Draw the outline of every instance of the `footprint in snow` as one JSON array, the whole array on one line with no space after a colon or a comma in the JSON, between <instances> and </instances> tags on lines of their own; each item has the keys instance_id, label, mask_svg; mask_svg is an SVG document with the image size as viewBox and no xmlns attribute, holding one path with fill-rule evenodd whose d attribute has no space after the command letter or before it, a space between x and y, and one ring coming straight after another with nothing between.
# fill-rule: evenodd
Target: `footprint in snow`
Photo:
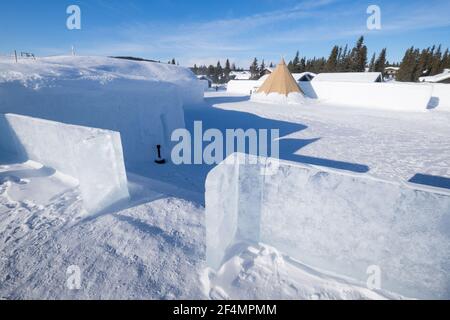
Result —
<instances>
[{"instance_id":1,"label":"footprint in snow","mask_svg":"<svg viewBox=\"0 0 450 320\"><path fill-rule=\"evenodd\" d=\"M214 286L216 287L211 288L210 293L209 295L211 300L230 300L230 298L226 292L220 287L218 286Z\"/></svg>"},{"instance_id":2,"label":"footprint in snow","mask_svg":"<svg viewBox=\"0 0 450 320\"><path fill-rule=\"evenodd\" d=\"M0 185L7 183L5 182L10 182L15 183L21 185L25 185L29 183L30 181L27 179L22 179L18 177L14 176L7 176L1 177L0 175Z\"/></svg>"}]
</instances>

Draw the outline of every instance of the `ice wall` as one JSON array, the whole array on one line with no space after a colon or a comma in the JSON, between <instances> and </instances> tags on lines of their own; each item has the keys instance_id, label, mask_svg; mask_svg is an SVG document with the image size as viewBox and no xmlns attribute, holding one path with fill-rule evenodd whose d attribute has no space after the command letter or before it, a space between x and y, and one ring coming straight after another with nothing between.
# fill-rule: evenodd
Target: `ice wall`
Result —
<instances>
[{"instance_id":1,"label":"ice wall","mask_svg":"<svg viewBox=\"0 0 450 320\"><path fill-rule=\"evenodd\" d=\"M0 149L10 152L15 152L18 156L39 162L46 166L50 167L73 177L79 181L79 185L85 208L91 213L96 213L119 201L129 198L126 173L124 164L121 141L119 133L111 131L71 125L23 116L8 114L0 118Z\"/></svg>"},{"instance_id":2,"label":"ice wall","mask_svg":"<svg viewBox=\"0 0 450 320\"><path fill-rule=\"evenodd\" d=\"M441 190L379 180L369 177L310 167L283 161L279 163L279 168L270 175L261 176L263 164L255 165L244 164L248 157L238 155L234 164L221 164L211 171L206 183L207 261L211 267L218 268L232 245L242 240L267 243L311 266L344 275L365 283L368 278L367 270L371 265L381 268L381 288L411 297L450 299L450 193Z\"/></svg>"},{"instance_id":3,"label":"ice wall","mask_svg":"<svg viewBox=\"0 0 450 320\"><path fill-rule=\"evenodd\" d=\"M0 113L11 113L18 114L81 126L93 127L120 132L122 141L124 155L126 163L131 166L137 163L152 163L156 157L156 145L161 144L164 152L170 150L173 144L170 140L170 133L177 128L184 128L184 114L182 106L182 101L175 86L169 83L134 80L117 79L102 83L97 80L55 80L52 85L46 85L38 89L31 87L25 86L20 82L14 81L0 84Z\"/></svg>"}]
</instances>

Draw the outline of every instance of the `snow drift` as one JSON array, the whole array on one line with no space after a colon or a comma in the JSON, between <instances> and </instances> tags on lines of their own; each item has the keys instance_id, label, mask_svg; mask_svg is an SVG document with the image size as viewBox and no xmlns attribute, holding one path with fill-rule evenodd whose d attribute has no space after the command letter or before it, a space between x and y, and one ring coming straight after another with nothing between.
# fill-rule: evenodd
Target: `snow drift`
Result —
<instances>
[{"instance_id":1,"label":"snow drift","mask_svg":"<svg viewBox=\"0 0 450 320\"><path fill-rule=\"evenodd\" d=\"M7 82L16 81L27 87L39 88L53 85L55 81L62 80L90 80L99 82L105 84L117 79L121 79L162 82L170 83L176 86L182 102L186 105L200 103L203 99L203 85L188 68L168 64L152 62L128 60L104 57L84 56L58 56L54 57L46 57L36 60L22 60L16 65L12 59L0 58L0 84Z\"/></svg>"},{"instance_id":2,"label":"snow drift","mask_svg":"<svg viewBox=\"0 0 450 320\"><path fill-rule=\"evenodd\" d=\"M262 242L273 246L311 266L344 275L365 283L368 277L366 273L370 266L381 267L382 288L411 297L448 299L450 282L450 193L432 188L425 188L379 180L367 176L355 175L305 166L281 161L271 175L261 175L267 169L264 164L254 165L246 164L251 157L234 153L235 160L233 165L225 164L234 159L230 158L209 173L206 184L207 263L214 268L219 268L229 247L238 242Z\"/></svg>"},{"instance_id":3,"label":"snow drift","mask_svg":"<svg viewBox=\"0 0 450 320\"><path fill-rule=\"evenodd\" d=\"M36 61L22 61L17 64L8 61L0 60L0 113L14 113L77 125L105 129L120 132L127 165L139 162L147 162L155 160L157 145L162 145L163 154L171 148L170 135L173 130L184 127L183 104L195 103L204 96L202 87L190 70L175 66L156 63L130 61L110 58L88 57L58 57L40 59Z\"/></svg>"},{"instance_id":4,"label":"snow drift","mask_svg":"<svg viewBox=\"0 0 450 320\"><path fill-rule=\"evenodd\" d=\"M448 93L447 94L449 85L428 85L412 83L375 83L353 82L321 81L298 81L299 85L307 98L319 99L321 102L338 106L345 106L397 111L408 111L421 112L425 111L434 97L436 110L445 111L450 110L450 97ZM239 81L231 81L228 83L227 92L246 95L252 95L252 100L260 102L258 98L253 98L252 94L262 85L263 81L257 80Z\"/></svg>"},{"instance_id":5,"label":"snow drift","mask_svg":"<svg viewBox=\"0 0 450 320\"><path fill-rule=\"evenodd\" d=\"M91 213L96 213L117 202L128 198L129 196L121 142L120 133L104 130L70 125L22 116L8 114L0 117L0 150L15 155L20 159L33 160L71 176L78 180L81 194L85 208Z\"/></svg>"},{"instance_id":6,"label":"snow drift","mask_svg":"<svg viewBox=\"0 0 450 320\"><path fill-rule=\"evenodd\" d=\"M428 105L431 98L431 88L429 87L416 84L402 83L368 83L346 82L315 81L309 82L300 82L300 86L308 97L320 99L324 103L336 105L390 110L395 111L412 111L421 112L426 111Z\"/></svg>"}]
</instances>

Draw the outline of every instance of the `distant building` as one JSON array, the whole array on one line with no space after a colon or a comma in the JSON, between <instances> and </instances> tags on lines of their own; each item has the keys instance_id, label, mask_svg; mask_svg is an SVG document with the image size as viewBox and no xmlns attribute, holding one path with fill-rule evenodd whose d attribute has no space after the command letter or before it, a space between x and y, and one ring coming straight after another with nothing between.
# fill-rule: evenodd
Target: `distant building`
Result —
<instances>
[{"instance_id":1,"label":"distant building","mask_svg":"<svg viewBox=\"0 0 450 320\"><path fill-rule=\"evenodd\" d=\"M306 81L312 81L317 75L317 74L310 72L304 72L302 73L293 73L292 75L297 82Z\"/></svg>"},{"instance_id":2,"label":"distant building","mask_svg":"<svg viewBox=\"0 0 450 320\"><path fill-rule=\"evenodd\" d=\"M292 75L297 82L304 81L311 81L317 74L310 72L305 72L301 73L292 73ZM264 72L264 75L258 80L261 81L265 81L275 69L273 68L266 68Z\"/></svg>"},{"instance_id":3,"label":"distant building","mask_svg":"<svg viewBox=\"0 0 450 320\"><path fill-rule=\"evenodd\" d=\"M275 69L276 68L269 67L265 68L261 73L261 76L270 75Z\"/></svg>"},{"instance_id":4,"label":"distant building","mask_svg":"<svg viewBox=\"0 0 450 320\"><path fill-rule=\"evenodd\" d=\"M395 78L397 74L400 69L399 67L387 67L384 69L384 73L386 77L386 78L391 79L395 79Z\"/></svg>"},{"instance_id":5,"label":"distant building","mask_svg":"<svg viewBox=\"0 0 450 320\"><path fill-rule=\"evenodd\" d=\"M250 71L232 71L230 74L230 79L233 80L247 80L251 79L252 75Z\"/></svg>"},{"instance_id":6,"label":"distant building","mask_svg":"<svg viewBox=\"0 0 450 320\"><path fill-rule=\"evenodd\" d=\"M341 82L353 82L368 83L383 82L383 76L381 72L346 72L342 73L321 73L316 75L312 81L316 82L318 81Z\"/></svg>"},{"instance_id":7,"label":"distant building","mask_svg":"<svg viewBox=\"0 0 450 320\"><path fill-rule=\"evenodd\" d=\"M444 69L444 71L440 74L439 74L432 76L420 77L419 80L421 82L437 83L441 83L450 84L450 69Z\"/></svg>"},{"instance_id":8,"label":"distant building","mask_svg":"<svg viewBox=\"0 0 450 320\"><path fill-rule=\"evenodd\" d=\"M197 79L199 80L203 80L207 82L208 84L208 88L212 88L211 87L213 83L212 79L205 75L197 75Z\"/></svg>"}]
</instances>

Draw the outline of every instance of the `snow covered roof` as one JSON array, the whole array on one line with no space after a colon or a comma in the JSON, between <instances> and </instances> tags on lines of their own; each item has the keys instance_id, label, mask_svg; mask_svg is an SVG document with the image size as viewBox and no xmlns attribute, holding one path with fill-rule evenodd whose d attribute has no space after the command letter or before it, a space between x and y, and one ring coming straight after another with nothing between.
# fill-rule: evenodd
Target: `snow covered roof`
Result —
<instances>
[{"instance_id":1,"label":"snow covered roof","mask_svg":"<svg viewBox=\"0 0 450 320\"><path fill-rule=\"evenodd\" d=\"M378 82L382 82L382 74L378 72L346 72L342 73L321 73L316 75L312 81L320 81L341 82L361 82L365 83Z\"/></svg>"},{"instance_id":2,"label":"snow covered roof","mask_svg":"<svg viewBox=\"0 0 450 320\"><path fill-rule=\"evenodd\" d=\"M202 80L207 80L211 82L213 82L211 78L209 76L205 75L197 75L197 79Z\"/></svg>"},{"instance_id":3,"label":"snow covered roof","mask_svg":"<svg viewBox=\"0 0 450 320\"><path fill-rule=\"evenodd\" d=\"M310 81L317 76L317 74L310 72L304 72L302 73L293 73L292 75L297 82L300 81Z\"/></svg>"},{"instance_id":4,"label":"snow covered roof","mask_svg":"<svg viewBox=\"0 0 450 320\"><path fill-rule=\"evenodd\" d=\"M292 75L297 82L300 81L309 81L313 79L317 74L310 72L304 72L302 73L292 73ZM271 74L266 74L259 79L259 81L264 82L270 75ZM307 79L308 78L310 79Z\"/></svg>"},{"instance_id":5,"label":"snow covered roof","mask_svg":"<svg viewBox=\"0 0 450 320\"><path fill-rule=\"evenodd\" d=\"M249 71L232 71L229 75L235 78L235 80L249 80L251 77L251 72Z\"/></svg>"},{"instance_id":6,"label":"snow covered roof","mask_svg":"<svg viewBox=\"0 0 450 320\"><path fill-rule=\"evenodd\" d=\"M432 76L421 77L420 76L419 81L424 82L430 82L435 83L442 82L446 80L450 80L450 69L444 69L443 73Z\"/></svg>"},{"instance_id":7,"label":"snow covered roof","mask_svg":"<svg viewBox=\"0 0 450 320\"><path fill-rule=\"evenodd\" d=\"M387 67L383 70L391 70L396 71L400 70L400 67L395 67L389 66L391 67Z\"/></svg>"},{"instance_id":8,"label":"snow covered roof","mask_svg":"<svg viewBox=\"0 0 450 320\"><path fill-rule=\"evenodd\" d=\"M267 71L271 73L274 72L275 68L273 67L267 67L263 70L266 71Z\"/></svg>"}]
</instances>

